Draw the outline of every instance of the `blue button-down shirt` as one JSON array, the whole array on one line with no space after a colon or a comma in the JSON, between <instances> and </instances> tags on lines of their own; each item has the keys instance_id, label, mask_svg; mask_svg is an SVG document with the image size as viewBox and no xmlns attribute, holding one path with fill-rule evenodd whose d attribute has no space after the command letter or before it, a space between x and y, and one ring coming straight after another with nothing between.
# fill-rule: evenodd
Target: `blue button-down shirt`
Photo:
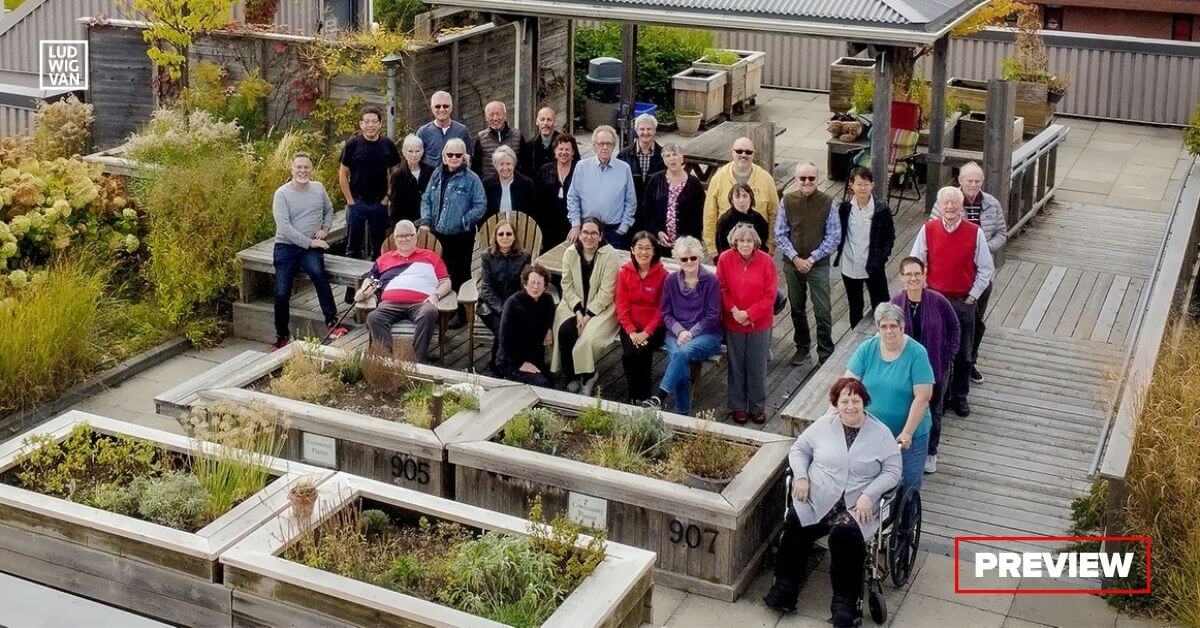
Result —
<instances>
[{"instance_id":1,"label":"blue button-down shirt","mask_svg":"<svg viewBox=\"0 0 1200 628\"><path fill-rule=\"evenodd\" d=\"M841 237L841 228L837 201L832 204L825 223L824 236L819 246L809 254L815 263L831 255L835 249ZM799 254L790 239L790 226L786 212L782 207L776 215L774 228L776 248L782 253L782 259L790 261Z\"/></svg>"},{"instance_id":2,"label":"blue button-down shirt","mask_svg":"<svg viewBox=\"0 0 1200 628\"><path fill-rule=\"evenodd\" d=\"M596 217L609 226L617 225L617 230L624 234L633 225L637 201L631 169L627 163L614 157L602 167L597 157L593 156L578 162L567 197L567 207L568 219L572 227L579 227L583 218Z\"/></svg>"}]
</instances>

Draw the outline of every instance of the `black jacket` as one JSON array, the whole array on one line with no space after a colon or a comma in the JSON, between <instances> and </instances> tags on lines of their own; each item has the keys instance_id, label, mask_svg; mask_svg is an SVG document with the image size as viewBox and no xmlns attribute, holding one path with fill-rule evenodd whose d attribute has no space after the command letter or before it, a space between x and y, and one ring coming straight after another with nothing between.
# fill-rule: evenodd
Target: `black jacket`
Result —
<instances>
[{"instance_id":1,"label":"black jacket","mask_svg":"<svg viewBox=\"0 0 1200 628\"><path fill-rule=\"evenodd\" d=\"M555 307L553 299L548 293L544 293L536 301L521 289L505 302L500 324L498 361L501 371L507 373L517 370L526 361L535 365L543 372L548 372L545 356L545 348L543 341L553 322Z\"/></svg>"},{"instance_id":2,"label":"black jacket","mask_svg":"<svg viewBox=\"0 0 1200 628\"><path fill-rule=\"evenodd\" d=\"M538 209L533 212L533 217L543 231L543 249L548 250L564 241L570 228L567 216L566 192L569 188L573 179L575 167L574 163L564 183L559 182L556 162L550 162L543 166L536 180L538 191Z\"/></svg>"},{"instance_id":3,"label":"black jacket","mask_svg":"<svg viewBox=\"0 0 1200 628\"><path fill-rule=\"evenodd\" d=\"M524 153L520 156L521 164L520 171L534 178L546 164L555 161L554 149L554 140L565 133L556 129L551 136L551 145L543 148L540 133L536 133L531 137L525 138L524 145ZM577 163L580 159L580 151L577 142L573 136L569 136L574 150L573 161Z\"/></svg>"},{"instance_id":4,"label":"black jacket","mask_svg":"<svg viewBox=\"0 0 1200 628\"><path fill-rule=\"evenodd\" d=\"M764 250L768 241L770 225L764 215L756 209L750 209L745 216L731 207L727 209L719 216L717 224L716 245L718 255L731 247L728 241L728 236L736 225L740 223L747 223L752 225L763 244ZM714 261L717 256L713 255Z\"/></svg>"},{"instance_id":5,"label":"black jacket","mask_svg":"<svg viewBox=\"0 0 1200 628\"><path fill-rule=\"evenodd\" d=\"M481 314L500 314L508 297L521 290L520 275L524 267L530 264L531 258L525 251L517 255L493 255L490 250L486 250L480 255L481 267L481 284L480 306Z\"/></svg>"},{"instance_id":6,"label":"black jacket","mask_svg":"<svg viewBox=\"0 0 1200 628\"><path fill-rule=\"evenodd\" d=\"M519 172L514 172L514 178L510 186L513 210L532 214L538 204L537 190L532 180ZM485 219L499 212L502 193L502 188L498 176L492 176L483 180L483 185L487 201Z\"/></svg>"},{"instance_id":7,"label":"black jacket","mask_svg":"<svg viewBox=\"0 0 1200 628\"><path fill-rule=\"evenodd\" d=\"M650 177L640 202L635 225L639 228L643 228L655 234L666 231L667 203L669 192L669 184L665 170ZM703 185L695 176L689 175L677 200L676 213L676 236L692 236L702 240L703 210L706 198Z\"/></svg>"},{"instance_id":8,"label":"black jacket","mask_svg":"<svg viewBox=\"0 0 1200 628\"><path fill-rule=\"evenodd\" d=\"M661 155L663 149L656 141L653 146L649 172L642 173L641 166L637 153L638 147L636 139L631 145L620 152L618 158L630 165L635 186L635 190L638 200L642 199L645 188L651 176L667 169Z\"/></svg>"},{"instance_id":9,"label":"black jacket","mask_svg":"<svg viewBox=\"0 0 1200 628\"><path fill-rule=\"evenodd\" d=\"M869 274L883 273L888 260L893 250L895 239L895 230L891 212L887 205L876 200L870 231L866 269ZM848 236L848 222L851 209L851 202L848 198L840 203L838 210L842 233L837 249L838 253L833 263L839 266L844 245Z\"/></svg>"},{"instance_id":10,"label":"black jacket","mask_svg":"<svg viewBox=\"0 0 1200 628\"><path fill-rule=\"evenodd\" d=\"M419 177L414 178L406 162L401 164L391 177L390 219L393 224L404 219L411 220L415 222L420 219L421 205L421 199L433 172L433 167L421 162Z\"/></svg>"}]
</instances>

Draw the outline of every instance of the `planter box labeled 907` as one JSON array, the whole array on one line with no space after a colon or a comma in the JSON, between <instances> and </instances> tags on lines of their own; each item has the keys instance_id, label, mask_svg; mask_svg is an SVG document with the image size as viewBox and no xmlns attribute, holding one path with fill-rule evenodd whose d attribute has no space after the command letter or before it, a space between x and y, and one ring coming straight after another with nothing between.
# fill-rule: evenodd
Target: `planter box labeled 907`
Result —
<instances>
[{"instance_id":1,"label":"planter box labeled 907","mask_svg":"<svg viewBox=\"0 0 1200 628\"><path fill-rule=\"evenodd\" d=\"M430 601L281 558L283 551L301 535L304 527L294 522L289 508L222 555L228 585L233 588L233 611L236 625L349 626L502 626L495 622ZM653 584L654 554L610 541L605 546L605 558L543 624L547 627L576 628L597 626L634 627L650 619ZM471 529L527 536L530 522L379 482L341 473L319 487L315 513L322 519L335 516L341 509L354 507L360 500L373 502L430 519L457 523Z\"/></svg>"},{"instance_id":2,"label":"planter box labeled 907","mask_svg":"<svg viewBox=\"0 0 1200 628\"><path fill-rule=\"evenodd\" d=\"M288 489L303 477L319 484L335 474L329 471L276 459L268 459L275 480L194 534L6 484L0 484L0 571L174 624L214 626L231 626L231 595L224 585L218 555L288 506ZM195 443L186 437L73 410L29 432L64 439L83 422L102 435L122 435L151 442L173 453L186 454ZM12 471L22 450L23 436L0 445L0 474Z\"/></svg>"},{"instance_id":3,"label":"planter box labeled 907","mask_svg":"<svg viewBox=\"0 0 1200 628\"><path fill-rule=\"evenodd\" d=\"M708 428L728 439L754 446L758 449L730 484L719 493L494 442L511 416L535 404L573 414L596 402L591 398L529 386L524 392L506 394L504 407L484 405L482 418L469 426L470 435L446 446L455 472L456 500L509 514L524 514L532 497L541 495L548 518L565 511L579 522L605 529L609 539L657 552L657 583L729 601L736 599L755 575L769 543L783 522L784 490L781 472L793 439L717 423ZM703 422L686 416L663 413L668 428L678 433L696 432ZM602 407L617 412L629 412L634 408L605 401Z\"/></svg>"}]
</instances>

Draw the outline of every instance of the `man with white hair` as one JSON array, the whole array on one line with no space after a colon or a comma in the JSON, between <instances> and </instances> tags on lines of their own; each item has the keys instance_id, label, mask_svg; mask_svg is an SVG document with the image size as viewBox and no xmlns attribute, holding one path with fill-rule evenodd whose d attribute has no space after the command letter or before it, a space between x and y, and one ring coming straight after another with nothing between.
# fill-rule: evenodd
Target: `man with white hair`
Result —
<instances>
[{"instance_id":1,"label":"man with white hair","mask_svg":"<svg viewBox=\"0 0 1200 628\"><path fill-rule=\"evenodd\" d=\"M988 247L994 258L998 257L1006 243L1008 228L1003 207L997 198L983 191L984 171L976 162L969 162L960 169L958 180L964 196L964 218L982 228ZM976 316L972 354L971 380L975 382L983 382L983 377L976 367L979 347L985 330L984 319L992 290L990 282L976 303ZM931 214L932 219L941 217L936 203Z\"/></svg>"},{"instance_id":2,"label":"man with white hair","mask_svg":"<svg viewBox=\"0 0 1200 628\"><path fill-rule=\"evenodd\" d=\"M420 127L416 133L424 145L424 154L422 158L422 162L434 168L440 167L444 145L450 139L457 138L463 141L469 156L473 145L473 140L469 131L466 126L452 119L453 103L451 95L444 91L437 91L430 98L430 109L434 119Z\"/></svg>"},{"instance_id":3,"label":"man with white hair","mask_svg":"<svg viewBox=\"0 0 1200 628\"><path fill-rule=\"evenodd\" d=\"M662 157L662 148L656 141L658 120L650 114L642 114L636 118L634 124L637 140L619 153L618 158L630 165L635 187L635 193L640 203L646 183L651 175L667 169Z\"/></svg>"},{"instance_id":4,"label":"man with white hair","mask_svg":"<svg viewBox=\"0 0 1200 628\"><path fill-rule=\"evenodd\" d=\"M964 194L958 188L945 187L938 191L937 202L940 218L929 220L918 232L911 254L925 262L928 287L945 296L951 303L959 320L960 341L951 372L948 407L961 417L969 416L970 408L967 398L970 386L970 371L973 365L971 346L974 335L975 313L978 299L990 283L994 273L993 259L982 229L975 224L963 219Z\"/></svg>"},{"instance_id":5,"label":"man with white hair","mask_svg":"<svg viewBox=\"0 0 1200 628\"><path fill-rule=\"evenodd\" d=\"M567 236L567 244L573 244L577 240L582 219L595 217L605 225L604 240L618 249L624 249L625 236L633 224L637 205L637 199L631 170L628 164L618 159L613 159L617 136L616 130L608 125L600 125L592 133L594 156L578 162L567 197L568 220L571 226Z\"/></svg>"},{"instance_id":6,"label":"man with white hair","mask_svg":"<svg viewBox=\"0 0 1200 628\"><path fill-rule=\"evenodd\" d=\"M509 146L517 156L525 151L523 136L518 129L510 127L507 121L507 106L501 101L490 101L485 107L485 116L487 127L476 134L474 149L471 159L471 168L483 179L493 176L497 173L492 161L492 155L498 146Z\"/></svg>"}]
</instances>

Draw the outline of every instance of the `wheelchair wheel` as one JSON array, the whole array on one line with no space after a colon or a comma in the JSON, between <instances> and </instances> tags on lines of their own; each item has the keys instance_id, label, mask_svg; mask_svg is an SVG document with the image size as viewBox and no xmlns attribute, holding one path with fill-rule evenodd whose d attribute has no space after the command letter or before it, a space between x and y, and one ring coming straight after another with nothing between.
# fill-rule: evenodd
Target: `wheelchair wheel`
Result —
<instances>
[{"instance_id":1,"label":"wheelchair wheel","mask_svg":"<svg viewBox=\"0 0 1200 628\"><path fill-rule=\"evenodd\" d=\"M883 625L887 620L888 616L887 604L882 591L882 587L877 583L870 587L868 594L868 606L871 618L877 624Z\"/></svg>"},{"instance_id":2,"label":"wheelchair wheel","mask_svg":"<svg viewBox=\"0 0 1200 628\"><path fill-rule=\"evenodd\" d=\"M905 490L900 498L894 515L892 531L888 543L888 561L892 582L897 587L902 587L910 578L918 553L921 530L922 512L919 490Z\"/></svg>"}]
</instances>

